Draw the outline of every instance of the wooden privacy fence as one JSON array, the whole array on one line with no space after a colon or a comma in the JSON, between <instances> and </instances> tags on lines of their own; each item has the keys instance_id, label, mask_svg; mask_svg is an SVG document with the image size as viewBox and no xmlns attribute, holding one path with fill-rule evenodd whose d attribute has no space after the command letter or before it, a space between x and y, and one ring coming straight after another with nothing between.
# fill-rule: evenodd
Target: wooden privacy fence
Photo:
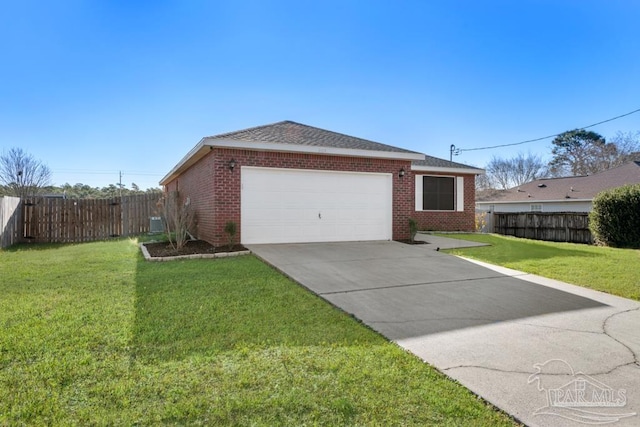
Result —
<instances>
[{"instance_id":1,"label":"wooden privacy fence","mask_svg":"<svg viewBox=\"0 0 640 427\"><path fill-rule=\"evenodd\" d=\"M36 198L24 199L22 205L22 241L39 242L54 242L69 243L101 240L113 237L130 236L149 232L150 218L156 215L156 204L162 195L156 194L144 194L106 199L80 199Z\"/></svg>"},{"instance_id":2,"label":"wooden privacy fence","mask_svg":"<svg viewBox=\"0 0 640 427\"><path fill-rule=\"evenodd\" d=\"M520 213L494 213L494 218L493 229L495 233L538 240L580 243L592 243L592 237L589 227L588 213L574 212L524 212Z\"/></svg>"},{"instance_id":3,"label":"wooden privacy fence","mask_svg":"<svg viewBox=\"0 0 640 427\"><path fill-rule=\"evenodd\" d=\"M20 198L6 196L4 197L0 197L0 248L4 248L12 245L21 240L21 202Z\"/></svg>"}]
</instances>

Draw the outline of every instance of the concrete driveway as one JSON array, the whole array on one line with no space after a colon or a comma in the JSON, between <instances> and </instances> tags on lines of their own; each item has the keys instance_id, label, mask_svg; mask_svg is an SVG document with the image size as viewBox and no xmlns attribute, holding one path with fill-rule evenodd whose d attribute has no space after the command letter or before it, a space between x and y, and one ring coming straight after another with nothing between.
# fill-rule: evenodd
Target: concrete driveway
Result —
<instances>
[{"instance_id":1,"label":"concrete driveway","mask_svg":"<svg viewBox=\"0 0 640 427\"><path fill-rule=\"evenodd\" d=\"M299 283L357 318L528 425L582 425L586 424L640 425L640 304L634 301L515 271L473 262L439 252L434 247L450 244L446 238L430 244L412 246L394 242L320 243L268 245L251 245L250 249L258 256Z\"/></svg>"}]
</instances>

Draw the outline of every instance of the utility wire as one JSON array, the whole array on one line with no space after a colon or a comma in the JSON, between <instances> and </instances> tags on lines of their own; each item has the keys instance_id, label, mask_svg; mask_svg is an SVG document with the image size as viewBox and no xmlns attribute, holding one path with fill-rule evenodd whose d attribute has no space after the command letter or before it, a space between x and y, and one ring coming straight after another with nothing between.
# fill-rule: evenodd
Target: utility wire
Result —
<instances>
[{"instance_id":1,"label":"utility wire","mask_svg":"<svg viewBox=\"0 0 640 427\"><path fill-rule=\"evenodd\" d=\"M52 170L53 173L78 174L85 175L109 175L118 174L120 171L88 171L84 170L62 169ZM132 176L164 176L160 173L136 172L129 172L123 169L122 173Z\"/></svg>"},{"instance_id":2,"label":"utility wire","mask_svg":"<svg viewBox=\"0 0 640 427\"><path fill-rule=\"evenodd\" d=\"M559 136L564 132L555 134L539 138L523 141L515 143L496 145L494 146L484 147L465 149L456 149L457 153L461 152L485 150L506 147L520 145L527 143L535 142ZM610 122L635 113L640 112L640 108L635 110L603 121L602 121L586 126L577 129L586 129L605 123Z\"/></svg>"}]
</instances>

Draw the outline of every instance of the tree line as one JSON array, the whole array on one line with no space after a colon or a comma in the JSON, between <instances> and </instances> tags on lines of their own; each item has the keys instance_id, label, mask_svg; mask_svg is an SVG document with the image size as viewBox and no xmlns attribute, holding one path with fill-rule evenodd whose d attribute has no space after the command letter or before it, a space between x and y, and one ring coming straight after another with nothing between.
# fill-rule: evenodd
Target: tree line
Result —
<instances>
[{"instance_id":1,"label":"tree line","mask_svg":"<svg viewBox=\"0 0 640 427\"><path fill-rule=\"evenodd\" d=\"M631 161L640 161L640 132L617 133L609 142L601 134L583 129L576 129L557 135L552 142L551 157L549 162L539 155L519 153L515 156L510 158L505 158L494 156L485 167L486 175L477 176L476 186L478 190L500 190L512 188L537 179L573 176L589 175L612 168Z\"/></svg>"},{"instance_id":2,"label":"tree line","mask_svg":"<svg viewBox=\"0 0 640 427\"><path fill-rule=\"evenodd\" d=\"M493 157L485 167L486 175L477 176L476 185L478 190L496 190L512 188L540 178L587 175L599 172L633 160L640 160L640 132L618 133L608 142L601 134L583 129L575 129L557 135L552 142L551 161L546 161L542 156L520 153L510 158ZM161 192L160 188L150 188L142 191L134 182L129 188L120 184L111 184L101 188L79 183L72 185L68 183L61 186L51 186L52 174L48 166L20 148L13 148L0 155L0 196L5 195L21 197L40 195L57 195L69 198L107 198L128 195Z\"/></svg>"},{"instance_id":3,"label":"tree line","mask_svg":"<svg viewBox=\"0 0 640 427\"><path fill-rule=\"evenodd\" d=\"M0 196L12 196L24 198L32 196L56 196L75 199L86 198L96 199L148 193L161 193L161 188L149 188L145 190L140 189L135 183L131 183L130 188L123 184L110 184L104 187L93 187L80 183L72 185L68 183L60 186L51 185L52 173L48 166L20 148L13 148L0 154Z\"/></svg>"}]
</instances>

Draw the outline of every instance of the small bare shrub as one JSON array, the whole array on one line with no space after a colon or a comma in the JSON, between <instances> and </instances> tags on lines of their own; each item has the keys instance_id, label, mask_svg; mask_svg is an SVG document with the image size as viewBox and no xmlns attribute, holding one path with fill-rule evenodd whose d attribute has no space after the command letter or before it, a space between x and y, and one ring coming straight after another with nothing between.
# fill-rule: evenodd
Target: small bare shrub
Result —
<instances>
[{"instance_id":1,"label":"small bare shrub","mask_svg":"<svg viewBox=\"0 0 640 427\"><path fill-rule=\"evenodd\" d=\"M195 218L189 197L183 198L178 191L172 191L164 194L157 204L171 245L175 249L179 249L185 246L189 238L189 231L193 226Z\"/></svg>"},{"instance_id":2,"label":"small bare shrub","mask_svg":"<svg viewBox=\"0 0 640 427\"><path fill-rule=\"evenodd\" d=\"M485 232L486 228L488 224L487 219L487 215L489 215L485 212L479 212L475 214L475 231L478 232Z\"/></svg>"},{"instance_id":3,"label":"small bare shrub","mask_svg":"<svg viewBox=\"0 0 640 427\"><path fill-rule=\"evenodd\" d=\"M418 229L418 224L416 220L412 218L409 218L409 222L410 240L412 242L414 242Z\"/></svg>"}]
</instances>

